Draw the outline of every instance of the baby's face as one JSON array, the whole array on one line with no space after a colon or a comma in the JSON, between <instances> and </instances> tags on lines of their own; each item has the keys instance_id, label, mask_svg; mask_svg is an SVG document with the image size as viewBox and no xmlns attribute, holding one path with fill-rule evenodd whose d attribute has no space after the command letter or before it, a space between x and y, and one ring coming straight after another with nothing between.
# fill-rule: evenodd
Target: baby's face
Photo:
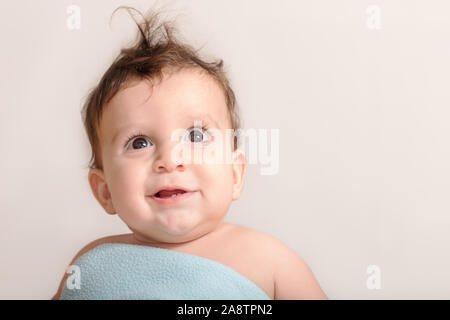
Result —
<instances>
[{"instance_id":1,"label":"baby's face","mask_svg":"<svg viewBox=\"0 0 450 320\"><path fill-rule=\"evenodd\" d=\"M101 121L99 132L103 170L91 169L89 175L89 182L96 198L109 214L117 213L133 232L138 240L157 243L178 243L195 239L213 230L223 219L232 201L239 198L243 185L245 173L245 154L239 150L233 151L232 145L226 138L226 130L232 129L223 91L211 77L192 69L185 69L163 79L152 88L143 80L118 92L105 108ZM186 150L194 150L194 143L197 150L207 149L213 152L227 148L235 162L193 161L193 151L191 161L186 161ZM166 199L155 199L155 192L168 186L177 186L192 192L174 198ZM173 139L173 132L180 132L180 129L187 130L185 137ZM200 122L203 127L207 126L210 132L194 125L194 121ZM223 139L218 139L218 134L222 134Z\"/></svg>"}]
</instances>

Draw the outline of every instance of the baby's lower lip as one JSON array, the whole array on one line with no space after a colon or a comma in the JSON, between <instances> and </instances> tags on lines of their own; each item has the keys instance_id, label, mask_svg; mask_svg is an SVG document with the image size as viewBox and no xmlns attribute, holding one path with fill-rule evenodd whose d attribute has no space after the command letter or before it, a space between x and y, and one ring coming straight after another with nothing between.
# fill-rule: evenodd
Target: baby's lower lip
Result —
<instances>
[{"instance_id":1,"label":"baby's lower lip","mask_svg":"<svg viewBox=\"0 0 450 320\"><path fill-rule=\"evenodd\" d=\"M187 199L191 197L196 191L188 191L190 192L185 192L177 195L174 197L160 198L162 197L150 196L150 197L158 203L162 205L169 205L178 204Z\"/></svg>"}]
</instances>

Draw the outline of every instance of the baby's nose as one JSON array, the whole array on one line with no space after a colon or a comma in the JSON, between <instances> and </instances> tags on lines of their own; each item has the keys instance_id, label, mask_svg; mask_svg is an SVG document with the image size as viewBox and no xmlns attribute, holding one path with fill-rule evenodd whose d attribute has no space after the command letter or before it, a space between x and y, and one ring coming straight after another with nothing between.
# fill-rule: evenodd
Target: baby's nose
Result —
<instances>
[{"instance_id":1,"label":"baby's nose","mask_svg":"<svg viewBox=\"0 0 450 320\"><path fill-rule=\"evenodd\" d=\"M166 171L169 172L173 171L177 169L184 169L183 153L183 149L182 145L178 142L173 141L169 141L158 147L156 151L157 155L154 164L154 168L155 172L162 172Z\"/></svg>"}]
</instances>

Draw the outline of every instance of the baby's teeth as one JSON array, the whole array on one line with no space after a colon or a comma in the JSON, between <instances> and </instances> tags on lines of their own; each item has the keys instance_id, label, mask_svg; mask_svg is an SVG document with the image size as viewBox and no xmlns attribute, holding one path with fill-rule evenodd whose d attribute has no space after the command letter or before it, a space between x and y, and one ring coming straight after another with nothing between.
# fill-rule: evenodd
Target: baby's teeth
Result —
<instances>
[{"instance_id":1,"label":"baby's teeth","mask_svg":"<svg viewBox=\"0 0 450 320\"><path fill-rule=\"evenodd\" d=\"M172 194L171 196L172 198L177 196L177 194Z\"/></svg>"}]
</instances>

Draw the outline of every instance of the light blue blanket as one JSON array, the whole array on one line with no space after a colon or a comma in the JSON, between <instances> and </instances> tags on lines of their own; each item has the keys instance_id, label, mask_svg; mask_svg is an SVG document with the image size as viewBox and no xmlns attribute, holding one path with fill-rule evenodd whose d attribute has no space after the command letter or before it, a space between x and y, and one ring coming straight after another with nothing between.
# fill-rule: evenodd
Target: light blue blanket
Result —
<instances>
[{"instance_id":1,"label":"light blue blanket","mask_svg":"<svg viewBox=\"0 0 450 320\"><path fill-rule=\"evenodd\" d=\"M79 289L70 285L71 289L68 288L66 280L60 299L64 300L73 299L79 300L86 299L146 299L153 300L184 299L189 300L200 299L270 300L269 296L253 282L231 268L207 258L171 250L141 245L110 243L100 245L79 257L73 264L79 267ZM68 280L72 281L75 277L69 276Z\"/></svg>"}]
</instances>

